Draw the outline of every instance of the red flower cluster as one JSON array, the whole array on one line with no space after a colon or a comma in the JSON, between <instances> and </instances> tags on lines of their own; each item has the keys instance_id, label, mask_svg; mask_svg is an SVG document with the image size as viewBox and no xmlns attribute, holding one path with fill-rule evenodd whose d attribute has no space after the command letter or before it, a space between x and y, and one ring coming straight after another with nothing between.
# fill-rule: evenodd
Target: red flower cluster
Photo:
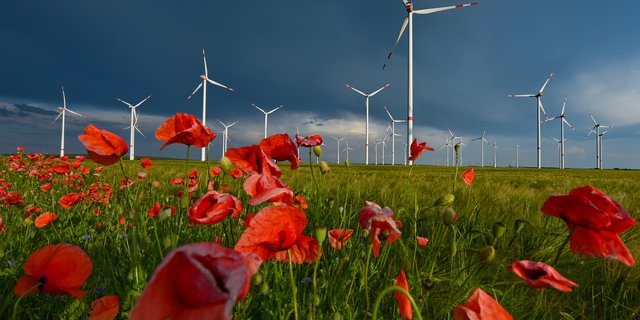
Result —
<instances>
[{"instance_id":1,"label":"red flower cluster","mask_svg":"<svg viewBox=\"0 0 640 320\"><path fill-rule=\"evenodd\" d=\"M378 257L380 252L380 245L381 241L380 236L382 233L386 238L386 243L391 244L399 238L401 234L394 219L394 213L389 207L382 208L377 204L367 200L364 207L360 211L359 219L360 227L365 230L369 230L369 235L373 245L372 247L375 257Z\"/></svg>"},{"instance_id":2,"label":"red flower cluster","mask_svg":"<svg viewBox=\"0 0 640 320\"><path fill-rule=\"evenodd\" d=\"M159 149L164 149L167 145L177 143L193 146L200 148L206 147L216 136L210 129L205 126L193 115L182 113L177 113L162 124L155 132L155 137L161 141L166 141L164 145Z\"/></svg>"},{"instance_id":3,"label":"red flower cluster","mask_svg":"<svg viewBox=\"0 0 640 320\"><path fill-rule=\"evenodd\" d=\"M90 124L85 128L84 133L78 136L78 138L86 148L90 159L99 164L106 165L110 165L119 161L121 156L128 152L128 147L125 141L121 137L106 130L100 129Z\"/></svg>"},{"instance_id":4,"label":"red flower cluster","mask_svg":"<svg viewBox=\"0 0 640 320\"><path fill-rule=\"evenodd\" d=\"M261 140L260 145L254 145L237 148L232 148L228 149L225 155L239 168L250 174L256 173L279 177L282 173L279 168L272 159L279 161L289 160L291 163L291 170L297 169L298 163L298 158L297 149L287 134L276 134Z\"/></svg>"}]
</instances>

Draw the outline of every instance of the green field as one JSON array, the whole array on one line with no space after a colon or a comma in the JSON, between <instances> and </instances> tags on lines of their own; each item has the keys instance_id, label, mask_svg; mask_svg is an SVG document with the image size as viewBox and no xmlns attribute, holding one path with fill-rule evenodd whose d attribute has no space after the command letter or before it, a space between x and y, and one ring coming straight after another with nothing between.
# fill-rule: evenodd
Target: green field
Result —
<instances>
[{"instance_id":1,"label":"green field","mask_svg":"<svg viewBox=\"0 0 640 320\"><path fill-rule=\"evenodd\" d=\"M354 229L353 236L342 250L333 250L326 241L317 268L316 291L313 286L314 263L294 265L299 318L338 319L370 319L378 294L391 285L401 268L406 271L410 291L424 320L453 318L453 307L466 301L471 291L479 287L491 295L516 319L630 319L640 317L640 270L637 265L629 267L617 261L572 255L567 246L554 268L580 286L568 294L551 288L533 289L506 268L510 262L527 259L551 263L569 233L564 221L539 212L542 205L551 194L565 194L575 187L593 185L621 204L636 220L640 211L640 171L475 168L476 179L472 186L465 185L458 176L465 168L456 169L451 167L332 165L331 174L311 176L308 164L290 172L288 163L281 163L283 181L308 201L306 212L309 222L304 234L313 236L315 227ZM185 161L156 160L152 169L142 170L139 161L123 161L126 176L132 177L145 170L148 176L127 188L119 189L123 173L118 165L106 167L100 176L84 175L84 189L100 179L112 185L113 194L108 205L79 203L65 210L57 203L61 196L74 191L69 185L55 184L49 193L40 192L41 181L24 173L9 170L0 177L13 184L6 189L21 192L26 205L11 205L0 209L6 230L0 234L0 319L11 319L15 312L16 319L82 319L87 317L92 301L107 293L120 296L120 318L126 318L156 267L171 250L183 244L221 239L221 245L232 248L245 227L230 217L216 225L190 225L182 202L173 195L184 187L167 184L172 178L185 176ZM83 288L87 293L81 301L69 296L52 296L41 293L19 300L13 293L16 282L24 273L21 267L30 253L46 245L58 243L74 244L83 248L93 260L93 271ZM235 319L285 319L293 317L293 302L288 263L268 261L262 264L247 297L235 304ZM358 225L359 212L367 200L392 209L403 225L401 239L391 244L383 244L379 258L372 257L368 235ZM263 207L250 207L241 182L225 175L209 178L207 164L191 161L186 169L198 168L200 174L195 199L206 192L209 179L218 186L228 184L230 193L243 201L243 214L256 213ZM58 219L44 228L36 228L24 211L29 204L57 214ZM455 195L454 208L459 218L451 227L442 223L442 207L433 206L437 199L448 193ZM506 233L495 241L496 257L489 261L481 260L477 251L493 243L492 228L498 221L506 226ZM381 296L378 319L400 318L393 294ZM640 229L636 226L620 236L636 259L640 258ZM177 207L177 215L163 219L146 217L153 202ZM424 249L416 245L415 235L429 238L429 243ZM103 212L99 217L91 213L99 206ZM0 164L0 170L5 170L9 164L5 161ZM123 225L118 223L120 216L126 218ZM515 232L515 224L521 225L520 232ZM88 159L83 165L95 167Z\"/></svg>"}]
</instances>

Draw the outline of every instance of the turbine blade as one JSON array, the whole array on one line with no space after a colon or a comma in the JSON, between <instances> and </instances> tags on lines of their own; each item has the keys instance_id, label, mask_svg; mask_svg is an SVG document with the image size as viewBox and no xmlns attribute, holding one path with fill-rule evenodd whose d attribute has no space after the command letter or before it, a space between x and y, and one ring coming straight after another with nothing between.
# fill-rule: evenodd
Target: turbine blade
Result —
<instances>
[{"instance_id":1,"label":"turbine blade","mask_svg":"<svg viewBox=\"0 0 640 320\"><path fill-rule=\"evenodd\" d=\"M83 118L87 118L85 116L69 109L66 109L66 111L75 115L79 116Z\"/></svg>"},{"instance_id":2,"label":"turbine blade","mask_svg":"<svg viewBox=\"0 0 640 320\"><path fill-rule=\"evenodd\" d=\"M408 24L408 17L406 17L403 22L400 31L396 40L388 54L388 55L384 64L383 65L382 70L384 70L389 62L391 58L393 52L395 48L399 42ZM405 5L407 5L407 2L405 2Z\"/></svg>"},{"instance_id":3,"label":"turbine blade","mask_svg":"<svg viewBox=\"0 0 640 320\"><path fill-rule=\"evenodd\" d=\"M139 132L142 136L146 138L146 136L142 133L138 127L134 125L135 130Z\"/></svg>"},{"instance_id":4,"label":"turbine blade","mask_svg":"<svg viewBox=\"0 0 640 320\"><path fill-rule=\"evenodd\" d=\"M510 97L515 98L528 97L535 97L538 95L534 94L511 94L507 96Z\"/></svg>"},{"instance_id":5,"label":"turbine blade","mask_svg":"<svg viewBox=\"0 0 640 320\"><path fill-rule=\"evenodd\" d=\"M192 93L188 96L187 100L188 100L202 87L202 83L200 83Z\"/></svg>"},{"instance_id":6,"label":"turbine blade","mask_svg":"<svg viewBox=\"0 0 640 320\"><path fill-rule=\"evenodd\" d=\"M57 121L62 115L62 112L60 112L57 117L53 120L53 122Z\"/></svg>"},{"instance_id":7,"label":"turbine blade","mask_svg":"<svg viewBox=\"0 0 640 320\"><path fill-rule=\"evenodd\" d=\"M283 107L283 105L281 105L277 107L268 112L267 114L270 114L274 112Z\"/></svg>"},{"instance_id":8,"label":"turbine blade","mask_svg":"<svg viewBox=\"0 0 640 320\"><path fill-rule=\"evenodd\" d=\"M234 92L235 90L229 87L212 80L208 78L207 77L207 81L210 83L215 85L226 89L230 91Z\"/></svg>"},{"instance_id":9,"label":"turbine blade","mask_svg":"<svg viewBox=\"0 0 640 320\"><path fill-rule=\"evenodd\" d=\"M591 112L589 112L589 114L591 118L594 125L594 126L598 126L597 122L596 121Z\"/></svg>"},{"instance_id":10,"label":"turbine blade","mask_svg":"<svg viewBox=\"0 0 640 320\"><path fill-rule=\"evenodd\" d=\"M66 95L64 90L64 86L61 86L62 90L63 100L63 107L66 108Z\"/></svg>"},{"instance_id":11,"label":"turbine blade","mask_svg":"<svg viewBox=\"0 0 640 320\"><path fill-rule=\"evenodd\" d=\"M392 115L391 115L386 106L384 106L384 108L389 117L390 117L391 121L394 121L395 123L395 119L393 119Z\"/></svg>"},{"instance_id":12,"label":"turbine blade","mask_svg":"<svg viewBox=\"0 0 640 320\"><path fill-rule=\"evenodd\" d=\"M542 111L546 119L547 117L548 119L548 116L542 104L541 100L538 100L538 105L539 107Z\"/></svg>"},{"instance_id":13,"label":"turbine blade","mask_svg":"<svg viewBox=\"0 0 640 320\"><path fill-rule=\"evenodd\" d=\"M202 49L203 55L203 59L205 71L205 77L209 78L208 77L208 71L206 59L206 53L204 48Z\"/></svg>"},{"instance_id":14,"label":"turbine blade","mask_svg":"<svg viewBox=\"0 0 640 320\"><path fill-rule=\"evenodd\" d=\"M262 109L256 105L252 103L251 105L253 106L262 112L266 114L266 112Z\"/></svg>"},{"instance_id":15,"label":"turbine blade","mask_svg":"<svg viewBox=\"0 0 640 320\"><path fill-rule=\"evenodd\" d=\"M366 97L368 95L363 92L359 90L348 84L345 84L345 86L358 93Z\"/></svg>"},{"instance_id":16,"label":"turbine blade","mask_svg":"<svg viewBox=\"0 0 640 320\"><path fill-rule=\"evenodd\" d=\"M231 127L238 123L240 121L237 121L233 123L227 126L227 127Z\"/></svg>"},{"instance_id":17,"label":"turbine blade","mask_svg":"<svg viewBox=\"0 0 640 320\"><path fill-rule=\"evenodd\" d=\"M371 97L375 95L381 91L391 85L390 84L389 82L388 84L387 84L379 89L368 95Z\"/></svg>"},{"instance_id":18,"label":"turbine blade","mask_svg":"<svg viewBox=\"0 0 640 320\"><path fill-rule=\"evenodd\" d=\"M543 93L544 90L547 84L552 77L553 75L553 73L551 73L539 91L539 93Z\"/></svg>"},{"instance_id":19,"label":"turbine blade","mask_svg":"<svg viewBox=\"0 0 640 320\"><path fill-rule=\"evenodd\" d=\"M119 100L118 101L125 104L130 107L133 107L132 104L129 103L125 101L118 98L115 100Z\"/></svg>"},{"instance_id":20,"label":"turbine blade","mask_svg":"<svg viewBox=\"0 0 640 320\"><path fill-rule=\"evenodd\" d=\"M563 116L562 121L565 123L575 131L575 129Z\"/></svg>"},{"instance_id":21,"label":"turbine blade","mask_svg":"<svg viewBox=\"0 0 640 320\"><path fill-rule=\"evenodd\" d=\"M136 108L142 104L148 99L152 96L150 95L148 96L144 99L134 106L132 107L135 108Z\"/></svg>"},{"instance_id":22,"label":"turbine blade","mask_svg":"<svg viewBox=\"0 0 640 320\"><path fill-rule=\"evenodd\" d=\"M453 9L457 9L478 4L478 2L471 2L473 3L459 4L460 5L442 7L425 9L418 10L414 10L413 13L418 14L429 14Z\"/></svg>"},{"instance_id":23,"label":"turbine blade","mask_svg":"<svg viewBox=\"0 0 640 320\"><path fill-rule=\"evenodd\" d=\"M226 127L225 123L224 123L221 121L217 119L215 120L217 121L224 127Z\"/></svg>"},{"instance_id":24,"label":"turbine blade","mask_svg":"<svg viewBox=\"0 0 640 320\"><path fill-rule=\"evenodd\" d=\"M561 114L559 115L564 116L565 112L566 103L568 98L569 97L565 97L564 99L562 108L561 113Z\"/></svg>"}]
</instances>

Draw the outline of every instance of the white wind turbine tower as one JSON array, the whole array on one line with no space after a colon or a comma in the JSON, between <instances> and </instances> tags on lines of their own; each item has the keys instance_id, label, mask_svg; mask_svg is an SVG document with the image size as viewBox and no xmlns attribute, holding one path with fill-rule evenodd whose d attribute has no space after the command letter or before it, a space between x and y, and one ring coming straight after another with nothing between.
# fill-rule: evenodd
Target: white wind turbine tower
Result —
<instances>
[{"instance_id":1,"label":"white wind turbine tower","mask_svg":"<svg viewBox=\"0 0 640 320\"><path fill-rule=\"evenodd\" d=\"M394 44L387 57L387 61L383 66L383 70L386 66L388 61L391 57L393 51L399 42L406 28L408 27L408 84L407 125L406 148L409 149L413 139L413 62L413 14L429 14L448 10L461 8L477 4L477 2L452 6L424 9L418 10L414 10L412 1L407 0L402 0L407 11L407 16L403 22L398 36ZM411 160L408 164L412 164Z\"/></svg>"},{"instance_id":2,"label":"white wind turbine tower","mask_svg":"<svg viewBox=\"0 0 640 320\"><path fill-rule=\"evenodd\" d=\"M497 144L494 140L493 146L492 146L494 150L493 164L494 168L497 167Z\"/></svg>"},{"instance_id":3,"label":"white wind turbine tower","mask_svg":"<svg viewBox=\"0 0 640 320\"><path fill-rule=\"evenodd\" d=\"M226 124L219 120L216 120L224 127L223 134L222 153L223 157L225 155L228 147L228 141L230 141L229 137L228 136L228 129L238 123L239 121L234 122L232 123L228 123Z\"/></svg>"},{"instance_id":4,"label":"white wind turbine tower","mask_svg":"<svg viewBox=\"0 0 640 320\"><path fill-rule=\"evenodd\" d=\"M590 130L587 136L587 137L592 134L590 133L595 133L596 139L596 168L598 169L602 169L601 164L602 166L601 155L602 150L601 147L601 137L600 128L612 128L614 127L603 125L602 125L596 121L594 117L590 111L589 114L591 118L594 125Z\"/></svg>"},{"instance_id":5,"label":"white wind turbine tower","mask_svg":"<svg viewBox=\"0 0 640 320\"><path fill-rule=\"evenodd\" d=\"M610 130L606 130L606 131L600 133L599 138L600 136L600 150L599 148L600 154L600 169L603 169L603 164L602 166L603 160L603 136ZM610 127L608 128L612 128L614 127Z\"/></svg>"},{"instance_id":6,"label":"white wind turbine tower","mask_svg":"<svg viewBox=\"0 0 640 320\"><path fill-rule=\"evenodd\" d=\"M446 134L445 137L445 144L442 145L439 150L441 150L444 148L445 148L446 158L446 166L450 166L449 158L450 152L449 153L449 148L453 148L452 142Z\"/></svg>"},{"instance_id":7,"label":"white wind turbine tower","mask_svg":"<svg viewBox=\"0 0 640 320\"><path fill-rule=\"evenodd\" d=\"M375 149L374 147L375 155L375 165L378 165L378 145L382 143L382 140L380 139L375 139Z\"/></svg>"},{"instance_id":8,"label":"white wind turbine tower","mask_svg":"<svg viewBox=\"0 0 640 320\"><path fill-rule=\"evenodd\" d=\"M235 90L229 87L212 80L208 78L208 71L206 59L206 53L203 47L202 53L203 51L204 74L200 76L202 83L200 83L187 99L188 101L201 87L203 91L203 115L201 121L204 126L206 126L206 102L207 92L206 90L207 86L207 82L217 86L221 87L230 91L234 92ZM206 161L206 151L207 147L203 147L201 154L201 161Z\"/></svg>"},{"instance_id":9,"label":"white wind turbine tower","mask_svg":"<svg viewBox=\"0 0 640 320\"><path fill-rule=\"evenodd\" d=\"M135 105L120 99L118 97L117 100L125 104L131 109L131 113L130 126L124 129L130 128L130 139L129 160L135 160L135 146L134 142L135 138L135 133L136 129L144 138L144 134L140 130L137 125L138 119L138 115L136 109L138 107L148 99L152 96L150 95L144 99Z\"/></svg>"},{"instance_id":10,"label":"white wind turbine tower","mask_svg":"<svg viewBox=\"0 0 640 320\"><path fill-rule=\"evenodd\" d=\"M562 146L566 139L562 140L557 139L554 137L550 137L556 142L559 159L559 169L564 169L563 166L563 159Z\"/></svg>"},{"instance_id":11,"label":"white wind turbine tower","mask_svg":"<svg viewBox=\"0 0 640 320\"><path fill-rule=\"evenodd\" d=\"M283 107L283 105L281 105L267 112L253 103L251 105L253 106L264 114L264 138L267 138L268 132L268 115L274 112Z\"/></svg>"},{"instance_id":12,"label":"white wind turbine tower","mask_svg":"<svg viewBox=\"0 0 640 320\"><path fill-rule=\"evenodd\" d=\"M58 118L62 117L62 121L61 119L62 125L61 138L60 157L64 157L65 132L65 124L66 112L68 112L77 116L79 116L83 118L87 118L86 117L78 113L67 108L66 103L66 97L63 85L62 87L63 103L63 107L58 107L58 110L60 110L60 112L56 118L54 119L54 123Z\"/></svg>"},{"instance_id":13,"label":"white wind turbine tower","mask_svg":"<svg viewBox=\"0 0 640 320\"><path fill-rule=\"evenodd\" d=\"M348 84L345 84L346 87L365 97L366 118L365 131L365 164L368 165L369 161L369 157L368 153L369 147L369 98L372 97L381 91L389 86L390 84L385 85L379 89L373 92L368 94L361 91Z\"/></svg>"},{"instance_id":14,"label":"white wind turbine tower","mask_svg":"<svg viewBox=\"0 0 640 320\"><path fill-rule=\"evenodd\" d=\"M564 125L565 123L575 131L575 129L566 119L565 110L567 99L567 97L565 97L560 115L554 117L548 118L545 122L551 121L556 119L560 119L560 129L561 134L558 147L560 152L560 169L565 169L565 163L564 159L565 155L565 143L566 139L564 137Z\"/></svg>"},{"instance_id":15,"label":"white wind turbine tower","mask_svg":"<svg viewBox=\"0 0 640 320\"><path fill-rule=\"evenodd\" d=\"M516 147L516 168L519 168L519 145L514 146Z\"/></svg>"},{"instance_id":16,"label":"white wind turbine tower","mask_svg":"<svg viewBox=\"0 0 640 320\"><path fill-rule=\"evenodd\" d=\"M346 146L344 150L343 148L343 151L346 151L346 161L349 161L349 150L353 150L353 148L350 148L348 144L348 140L345 141Z\"/></svg>"},{"instance_id":17,"label":"white wind turbine tower","mask_svg":"<svg viewBox=\"0 0 640 320\"><path fill-rule=\"evenodd\" d=\"M485 137L486 133L486 128L484 128L482 136L474 139L471 141L475 141L480 140L481 146L481 167L484 167L484 143L489 144Z\"/></svg>"},{"instance_id":18,"label":"white wind turbine tower","mask_svg":"<svg viewBox=\"0 0 640 320\"><path fill-rule=\"evenodd\" d=\"M386 106L384 106L384 108L388 115L390 119L391 128L392 134L392 165L395 165L395 137L400 135L395 133L395 123L405 123L408 121L406 120L398 120L393 118Z\"/></svg>"},{"instance_id":19,"label":"white wind turbine tower","mask_svg":"<svg viewBox=\"0 0 640 320\"><path fill-rule=\"evenodd\" d=\"M541 124L540 115L540 110L544 113L546 119L546 113L541 102L541 97L546 86L549 81L553 75L553 73L551 73L540 89L537 94L512 94L507 97L514 97L518 98L523 97L532 97L536 98L537 102L537 135L537 168L540 169L541 167L541 139L540 122Z\"/></svg>"},{"instance_id":20,"label":"white wind turbine tower","mask_svg":"<svg viewBox=\"0 0 640 320\"><path fill-rule=\"evenodd\" d=\"M340 151L341 153L340 146L340 142L345 139L347 138L345 137L343 137L339 139L337 137L333 136L332 137L333 139L337 141L337 151L338 149L337 156L337 164L340 164Z\"/></svg>"}]
</instances>

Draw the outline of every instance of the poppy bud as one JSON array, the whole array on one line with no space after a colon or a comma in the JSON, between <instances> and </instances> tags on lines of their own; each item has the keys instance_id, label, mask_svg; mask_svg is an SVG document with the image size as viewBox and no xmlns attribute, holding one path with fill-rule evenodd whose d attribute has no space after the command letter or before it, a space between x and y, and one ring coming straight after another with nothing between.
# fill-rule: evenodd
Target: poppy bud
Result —
<instances>
[{"instance_id":1,"label":"poppy bud","mask_svg":"<svg viewBox=\"0 0 640 320\"><path fill-rule=\"evenodd\" d=\"M454 209L450 207L446 207L442 212L442 220L445 225L452 225L457 219L457 214L454 210Z\"/></svg>"},{"instance_id":2,"label":"poppy bud","mask_svg":"<svg viewBox=\"0 0 640 320\"><path fill-rule=\"evenodd\" d=\"M455 198L456 197L452 194L445 194L435 201L434 206L449 206L454 203Z\"/></svg>"},{"instance_id":3,"label":"poppy bud","mask_svg":"<svg viewBox=\"0 0 640 320\"><path fill-rule=\"evenodd\" d=\"M506 230L506 229L505 225L501 222L498 222L493 225L492 230L494 239L497 239L503 236Z\"/></svg>"},{"instance_id":4,"label":"poppy bud","mask_svg":"<svg viewBox=\"0 0 640 320\"><path fill-rule=\"evenodd\" d=\"M350 161L349 160L345 160L344 163L346 168L349 168L350 164Z\"/></svg>"},{"instance_id":5,"label":"poppy bud","mask_svg":"<svg viewBox=\"0 0 640 320\"><path fill-rule=\"evenodd\" d=\"M263 275L262 277L261 273L256 273L253 277L253 278L254 285L260 285L263 281Z\"/></svg>"},{"instance_id":6,"label":"poppy bud","mask_svg":"<svg viewBox=\"0 0 640 320\"><path fill-rule=\"evenodd\" d=\"M266 295L268 295L270 291L270 288L267 282L264 282L260 288L260 290L261 294Z\"/></svg>"},{"instance_id":7,"label":"poppy bud","mask_svg":"<svg viewBox=\"0 0 640 320\"><path fill-rule=\"evenodd\" d=\"M317 145L313 147L313 151L316 156L316 157L320 158L322 155L322 149L320 145Z\"/></svg>"},{"instance_id":8,"label":"poppy bud","mask_svg":"<svg viewBox=\"0 0 640 320\"><path fill-rule=\"evenodd\" d=\"M234 166L230 159L228 157L224 156L220 159L220 167L225 174L227 174L232 170Z\"/></svg>"},{"instance_id":9,"label":"poppy bud","mask_svg":"<svg viewBox=\"0 0 640 320\"><path fill-rule=\"evenodd\" d=\"M478 252L480 260L485 261L491 261L495 258L496 254L496 251L494 247L492 246L487 246L483 248Z\"/></svg>"},{"instance_id":10,"label":"poppy bud","mask_svg":"<svg viewBox=\"0 0 640 320\"><path fill-rule=\"evenodd\" d=\"M322 244L325 240L327 236L327 228L325 227L317 227L315 231L315 237L318 242L318 243L321 247Z\"/></svg>"},{"instance_id":11,"label":"poppy bud","mask_svg":"<svg viewBox=\"0 0 640 320\"><path fill-rule=\"evenodd\" d=\"M326 161L321 161L320 167L322 175L323 174L331 173L330 172L331 170L329 166Z\"/></svg>"}]
</instances>

